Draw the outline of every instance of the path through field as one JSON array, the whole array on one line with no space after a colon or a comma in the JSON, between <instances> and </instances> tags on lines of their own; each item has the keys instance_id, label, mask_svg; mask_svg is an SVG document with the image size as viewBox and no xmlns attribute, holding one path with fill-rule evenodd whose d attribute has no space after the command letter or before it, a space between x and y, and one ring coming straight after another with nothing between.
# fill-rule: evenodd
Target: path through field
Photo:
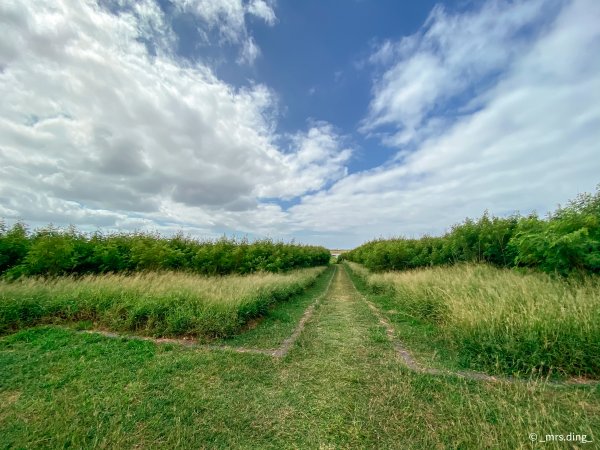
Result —
<instances>
[{"instance_id":1,"label":"path through field","mask_svg":"<svg viewBox=\"0 0 600 450\"><path fill-rule=\"evenodd\" d=\"M377 317L354 286L345 269L338 268L327 293L320 301L287 355L277 358L262 354L240 353L113 338L50 327L26 330L0 339L0 408L0 447L29 447L186 448L532 448L531 435L579 433L597 442L587 445L591 449L599 440L592 434L600 429L600 392L597 386L565 386L558 389L542 384L498 383L418 372L408 368ZM564 448L556 443L545 443L543 448Z\"/></svg>"}]
</instances>

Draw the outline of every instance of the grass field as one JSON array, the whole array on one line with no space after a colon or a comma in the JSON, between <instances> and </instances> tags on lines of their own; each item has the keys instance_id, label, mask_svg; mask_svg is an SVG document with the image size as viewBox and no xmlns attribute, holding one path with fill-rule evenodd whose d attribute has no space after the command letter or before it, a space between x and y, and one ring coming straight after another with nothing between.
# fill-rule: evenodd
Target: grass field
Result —
<instances>
[{"instance_id":1,"label":"grass field","mask_svg":"<svg viewBox=\"0 0 600 450\"><path fill-rule=\"evenodd\" d=\"M88 321L97 326L119 331L128 331L157 336L179 336L184 335L202 337L230 336L237 332L250 320L264 314L273 304L298 294L311 285L326 268L322 267L298 270L282 274L260 273L243 276L236 275L211 277L175 272L100 275L79 277L37 278L25 278L12 282L0 282L0 334L40 323Z\"/></svg>"},{"instance_id":2,"label":"grass field","mask_svg":"<svg viewBox=\"0 0 600 450\"><path fill-rule=\"evenodd\" d=\"M432 376L407 370L386 338L385 333L344 270L338 268L329 291L289 354L283 359L259 355L191 348L170 344L110 338L47 325L23 330L0 338L0 448L8 448L318 448L488 448L501 449L534 448L529 434L579 434L594 442L581 448L594 448L600 423L600 389L596 386L551 386L538 381L520 384L479 382L448 376ZM245 340L240 334L238 343L270 346L293 328L312 298L303 294L274 306ZM324 292L328 276L322 276L311 289L314 296ZM543 444L543 448L566 448L556 442Z\"/></svg>"},{"instance_id":3,"label":"grass field","mask_svg":"<svg viewBox=\"0 0 600 450\"><path fill-rule=\"evenodd\" d=\"M392 321L402 328L403 335L414 335L412 344L427 352L451 359L460 367L479 369L494 373L528 375L545 374L600 377L600 278L591 276L586 278L566 280L535 272L521 273L507 269L500 269L485 265L463 265L397 272L373 273L354 263L349 263L352 270L364 280L372 293L376 293L376 301Z\"/></svg>"}]
</instances>

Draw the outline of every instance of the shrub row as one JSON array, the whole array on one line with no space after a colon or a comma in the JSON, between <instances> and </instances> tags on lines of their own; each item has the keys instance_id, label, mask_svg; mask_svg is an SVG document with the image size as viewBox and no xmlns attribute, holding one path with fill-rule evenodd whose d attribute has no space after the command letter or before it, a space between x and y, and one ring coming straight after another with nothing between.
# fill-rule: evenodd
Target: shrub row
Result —
<instances>
[{"instance_id":1,"label":"shrub row","mask_svg":"<svg viewBox=\"0 0 600 450\"><path fill-rule=\"evenodd\" d=\"M330 252L322 247L282 243L269 240L248 241L223 238L212 241L201 241L179 234L169 238L147 233L113 234L104 234L100 232L85 234L72 227L61 229L50 226L30 233L25 224L17 223L10 228L0 221L0 273L14 279L22 275L42 275L93 274L142 271L147 270L184 270L207 275L242 274L260 271L277 272L329 264Z\"/></svg>"},{"instance_id":2,"label":"shrub row","mask_svg":"<svg viewBox=\"0 0 600 450\"><path fill-rule=\"evenodd\" d=\"M595 194L583 194L543 219L534 214L527 216L514 215L506 218L492 217L487 212L478 220L468 219L452 228L441 237L426 236L419 239L398 238L368 242L353 250L342 255L344 259L363 264L372 271L399 270L428 266L445 265L460 262L484 262L503 267L533 267L544 271L565 274L574 271L600 274L600 186Z\"/></svg>"}]
</instances>

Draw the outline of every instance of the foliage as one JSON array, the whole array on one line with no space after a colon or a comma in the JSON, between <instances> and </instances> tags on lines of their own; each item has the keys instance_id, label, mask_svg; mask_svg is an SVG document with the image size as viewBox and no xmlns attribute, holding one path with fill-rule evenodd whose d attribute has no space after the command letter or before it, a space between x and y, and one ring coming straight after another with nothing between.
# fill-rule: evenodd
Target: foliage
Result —
<instances>
[{"instance_id":1,"label":"foliage","mask_svg":"<svg viewBox=\"0 0 600 450\"><path fill-rule=\"evenodd\" d=\"M27 254L30 246L30 241L27 236L27 230L24 224L17 222L12 228L8 229L3 221L0 221L0 274L9 268L20 264Z\"/></svg>"},{"instance_id":2,"label":"foliage","mask_svg":"<svg viewBox=\"0 0 600 450\"><path fill-rule=\"evenodd\" d=\"M62 229L50 226L29 233L23 224L17 223L10 228L0 221L0 272L11 278L17 278L22 275L76 275L143 271L154 270L182 270L209 275L244 274L262 271L277 272L329 264L330 252L322 247L277 242L267 239L252 242L223 238L211 241L199 241L185 236L181 233L169 238L164 238L157 234L141 233L126 234L122 233L106 234L97 232L89 236L72 227Z\"/></svg>"},{"instance_id":3,"label":"foliage","mask_svg":"<svg viewBox=\"0 0 600 450\"><path fill-rule=\"evenodd\" d=\"M477 220L467 219L460 224L455 225L441 237L426 236L419 239L398 238L372 241L342 255L344 259L363 264L372 271L401 270L429 266L453 264L459 262L485 262L501 267L533 267L548 272L567 274L571 272L600 273L600 187L595 194L583 194L543 219L534 214L526 217L515 215L505 218L493 217L486 213Z\"/></svg>"}]
</instances>

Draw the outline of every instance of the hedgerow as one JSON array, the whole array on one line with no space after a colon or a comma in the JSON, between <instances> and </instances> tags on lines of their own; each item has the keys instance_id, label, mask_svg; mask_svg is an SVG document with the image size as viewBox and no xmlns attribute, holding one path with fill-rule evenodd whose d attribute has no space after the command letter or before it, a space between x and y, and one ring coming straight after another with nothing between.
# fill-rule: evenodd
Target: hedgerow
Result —
<instances>
[{"instance_id":1,"label":"hedgerow","mask_svg":"<svg viewBox=\"0 0 600 450\"><path fill-rule=\"evenodd\" d=\"M514 215L504 218L492 216L486 212L479 220L468 219L454 226L441 237L425 236L419 239L395 238L370 241L343 255L344 259L360 263L374 271L401 270L428 266L445 265L461 262L484 262L503 267L529 267L565 275L574 271L586 273L600 273L600 186L595 194L581 194L564 207L560 207L546 218L541 218L534 214L527 216Z\"/></svg>"},{"instance_id":2,"label":"hedgerow","mask_svg":"<svg viewBox=\"0 0 600 450\"><path fill-rule=\"evenodd\" d=\"M323 247L283 243L267 239L250 242L246 239L239 240L224 238L208 241L199 241L181 233L167 238L155 233L99 233L87 234L79 231L74 227L63 229L50 226L30 232L24 223L16 223L10 228L0 221L0 273L9 278L36 275L52 276L131 272L154 270L180 270L209 275L242 274L257 272L278 272L329 264L330 252Z\"/></svg>"}]
</instances>

